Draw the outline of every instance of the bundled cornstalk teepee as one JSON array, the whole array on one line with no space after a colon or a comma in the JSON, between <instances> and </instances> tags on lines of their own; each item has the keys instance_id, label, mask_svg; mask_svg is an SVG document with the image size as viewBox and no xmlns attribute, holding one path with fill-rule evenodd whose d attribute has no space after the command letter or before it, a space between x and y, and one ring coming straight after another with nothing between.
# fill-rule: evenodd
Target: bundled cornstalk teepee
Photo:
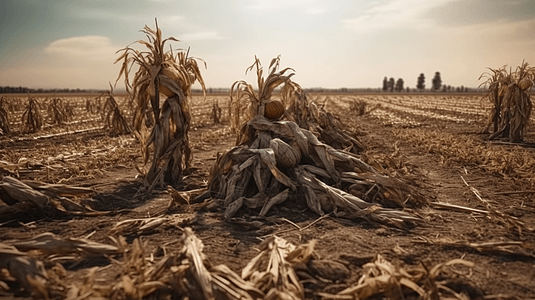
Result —
<instances>
[{"instance_id":1,"label":"bundled cornstalk teepee","mask_svg":"<svg viewBox=\"0 0 535 300\"><path fill-rule=\"evenodd\" d=\"M517 67L515 71L507 70L505 66L498 69L489 68L490 72L483 73L480 78L487 78L481 85L488 87L488 94L484 97L489 99L493 106L491 110L489 122L493 124L494 133L490 137L490 139L499 138L504 138L512 142L521 142L526 132L530 117L532 108L529 92L535 79L535 68L530 68L527 62L523 62L522 65Z\"/></svg>"},{"instance_id":2,"label":"bundled cornstalk teepee","mask_svg":"<svg viewBox=\"0 0 535 300\"><path fill-rule=\"evenodd\" d=\"M150 147L153 146L153 155L151 165L144 179L145 186L151 191L156 184L165 182L173 184L181 183L183 171L189 168L192 157L188 139L188 133L191 119L190 108L191 86L198 80L205 92L205 85L195 58L188 57L188 52L179 51L175 56L172 50L167 51L163 50L167 41L179 41L172 37L162 40L162 34L156 22L156 31L147 26L141 31L146 34L148 41L139 40L138 43L147 47L149 51L139 51L129 46L119 51L121 55L116 62L122 61L122 67L118 79L124 74L126 87L135 102L135 110L133 120L133 131L140 142L145 164L149 159ZM146 113L150 103L154 118L154 125L148 128ZM139 67L131 85L128 77L130 69L134 64ZM168 97L160 107L160 93Z\"/></svg>"},{"instance_id":3,"label":"bundled cornstalk teepee","mask_svg":"<svg viewBox=\"0 0 535 300\"><path fill-rule=\"evenodd\" d=\"M341 125L335 118L313 103L309 102L299 85L289 79L291 75L285 75L289 68L278 71L279 57L271 61L269 75L262 79L262 68L257 58L249 70L257 66L258 89L254 90L252 86L243 81L236 82L231 88L231 117L234 128L239 129L237 145L219 157L212 169L209 180L209 189L213 198L224 199L225 217L230 220L244 205L252 209L258 208L261 216L265 216L272 207L285 201L303 199L311 210L321 215L332 212L337 216L351 218L360 218L387 223L400 227L419 219L405 212L385 207L401 208L407 206L418 206L426 203L414 188L397 179L380 174L353 153L361 146L356 139L341 129ZM282 101L271 99L273 90L282 84ZM246 114L245 122L241 123L237 113ZM324 136L328 132L332 133L328 139ZM237 86L237 99L233 96Z\"/></svg>"}]
</instances>

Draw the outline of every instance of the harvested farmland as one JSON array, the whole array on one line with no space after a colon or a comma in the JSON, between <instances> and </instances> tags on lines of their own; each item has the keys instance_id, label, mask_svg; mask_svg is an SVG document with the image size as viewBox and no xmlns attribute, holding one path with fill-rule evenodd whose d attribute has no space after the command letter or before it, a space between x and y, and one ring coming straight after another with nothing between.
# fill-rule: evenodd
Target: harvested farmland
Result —
<instances>
[{"instance_id":1,"label":"harvested farmland","mask_svg":"<svg viewBox=\"0 0 535 300\"><path fill-rule=\"evenodd\" d=\"M281 57L272 58L266 70L258 57L245 71L256 73L256 86L238 78L228 94L196 93L190 88L195 81L202 81L196 61L188 52L165 52L161 30L157 28L144 27L148 57L126 47L118 60L128 65L135 61L160 61L160 72L148 65L136 74L130 94L120 94L111 89L103 94L39 96L4 95L0 102L0 296L10 298L65 299L524 299L535 294L533 263L535 259L534 149L535 133L527 119L522 119L504 135L496 136L506 124L500 121L497 132L488 133L488 115L496 119L495 106L481 94L309 94L292 78L299 70L280 68ZM521 95L520 104L530 99Z\"/></svg>"}]
</instances>

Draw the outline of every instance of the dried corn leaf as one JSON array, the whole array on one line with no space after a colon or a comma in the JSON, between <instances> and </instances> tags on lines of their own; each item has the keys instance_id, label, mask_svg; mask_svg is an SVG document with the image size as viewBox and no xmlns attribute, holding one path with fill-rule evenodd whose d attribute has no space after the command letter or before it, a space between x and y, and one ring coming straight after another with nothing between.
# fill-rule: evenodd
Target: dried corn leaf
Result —
<instances>
[{"instance_id":1,"label":"dried corn leaf","mask_svg":"<svg viewBox=\"0 0 535 300\"><path fill-rule=\"evenodd\" d=\"M58 237L52 233L42 233L30 239L20 241L16 241L11 244L21 251L38 250L48 254L64 254L73 253L88 254L92 255L97 254L107 255L119 253L119 249L115 246L91 241L86 239L78 238L62 238Z\"/></svg>"},{"instance_id":2,"label":"dried corn leaf","mask_svg":"<svg viewBox=\"0 0 535 300\"><path fill-rule=\"evenodd\" d=\"M434 282L441 272L443 277L449 274L446 268L453 265L463 265L469 268L474 267L473 263L460 259L455 259L445 263L437 264L429 270L421 266L414 268L409 268L405 269L398 265L394 265L385 259L381 255L377 255L375 261L364 265L365 274L361 277L356 286L350 287L340 292L334 296L352 296L358 299L365 299L375 295L388 293L392 297L401 299L411 292L415 292L422 297L428 297L432 293L438 293L437 296L442 297L454 297L458 299L459 294L456 293L451 289L440 283ZM403 286L410 290L405 290L401 288ZM455 276L460 275L456 271Z\"/></svg>"},{"instance_id":3,"label":"dried corn leaf","mask_svg":"<svg viewBox=\"0 0 535 300\"><path fill-rule=\"evenodd\" d=\"M292 244L281 238L274 236L263 241L259 247L261 251L256 257L252 259L246 267L242 271L242 278L251 282L259 289L266 293L265 299L304 299L304 290L290 262L285 259L296 247Z\"/></svg>"},{"instance_id":4,"label":"dried corn leaf","mask_svg":"<svg viewBox=\"0 0 535 300\"><path fill-rule=\"evenodd\" d=\"M48 205L49 201L47 196L40 192L35 190L28 185L12 177L8 176L4 176L0 182L0 187L9 195L11 199L17 202L31 202L33 203L42 209ZM1 199L6 203L7 199Z\"/></svg>"},{"instance_id":5,"label":"dried corn leaf","mask_svg":"<svg viewBox=\"0 0 535 300\"><path fill-rule=\"evenodd\" d=\"M115 235L128 235L137 234L139 235L148 233L163 225L170 226L179 227L193 223L196 217L192 214L172 214L163 216L139 219L129 219L118 222L110 229L110 234Z\"/></svg>"}]
</instances>

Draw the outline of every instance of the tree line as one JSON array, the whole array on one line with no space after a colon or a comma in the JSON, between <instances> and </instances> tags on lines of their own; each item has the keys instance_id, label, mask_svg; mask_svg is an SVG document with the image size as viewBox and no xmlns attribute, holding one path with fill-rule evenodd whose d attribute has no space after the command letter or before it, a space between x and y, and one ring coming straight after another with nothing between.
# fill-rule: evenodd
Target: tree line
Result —
<instances>
[{"instance_id":1,"label":"tree line","mask_svg":"<svg viewBox=\"0 0 535 300\"><path fill-rule=\"evenodd\" d=\"M41 88L37 89L19 86L18 87L6 86L0 86L0 94L5 93L24 93L22 94L31 93L87 93L104 92L103 90L89 89L78 89L80 88L72 89L56 89L58 88L52 89L45 89Z\"/></svg>"},{"instance_id":2,"label":"tree line","mask_svg":"<svg viewBox=\"0 0 535 300\"><path fill-rule=\"evenodd\" d=\"M468 92L471 90L463 86L454 87L454 86L443 84L442 81L440 72L436 72L431 82L431 87L429 90L433 92ZM404 91L409 92L411 91L410 87L404 88L404 81L401 77L396 81L392 76L389 80L386 75L383 80L382 89L383 92L402 92ZM416 90L421 91L426 91L425 76L422 72L417 79Z\"/></svg>"}]
</instances>

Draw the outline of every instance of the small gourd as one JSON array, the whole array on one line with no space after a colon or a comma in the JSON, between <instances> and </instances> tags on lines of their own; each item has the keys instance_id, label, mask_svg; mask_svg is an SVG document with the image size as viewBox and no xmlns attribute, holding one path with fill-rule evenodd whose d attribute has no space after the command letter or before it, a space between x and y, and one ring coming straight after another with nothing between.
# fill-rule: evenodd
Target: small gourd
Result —
<instances>
[{"instance_id":1,"label":"small gourd","mask_svg":"<svg viewBox=\"0 0 535 300\"><path fill-rule=\"evenodd\" d=\"M269 119L272 120L276 120L280 118L284 113L285 111L285 107L282 101L278 100L269 100L265 103L264 112L264 116Z\"/></svg>"}]
</instances>

